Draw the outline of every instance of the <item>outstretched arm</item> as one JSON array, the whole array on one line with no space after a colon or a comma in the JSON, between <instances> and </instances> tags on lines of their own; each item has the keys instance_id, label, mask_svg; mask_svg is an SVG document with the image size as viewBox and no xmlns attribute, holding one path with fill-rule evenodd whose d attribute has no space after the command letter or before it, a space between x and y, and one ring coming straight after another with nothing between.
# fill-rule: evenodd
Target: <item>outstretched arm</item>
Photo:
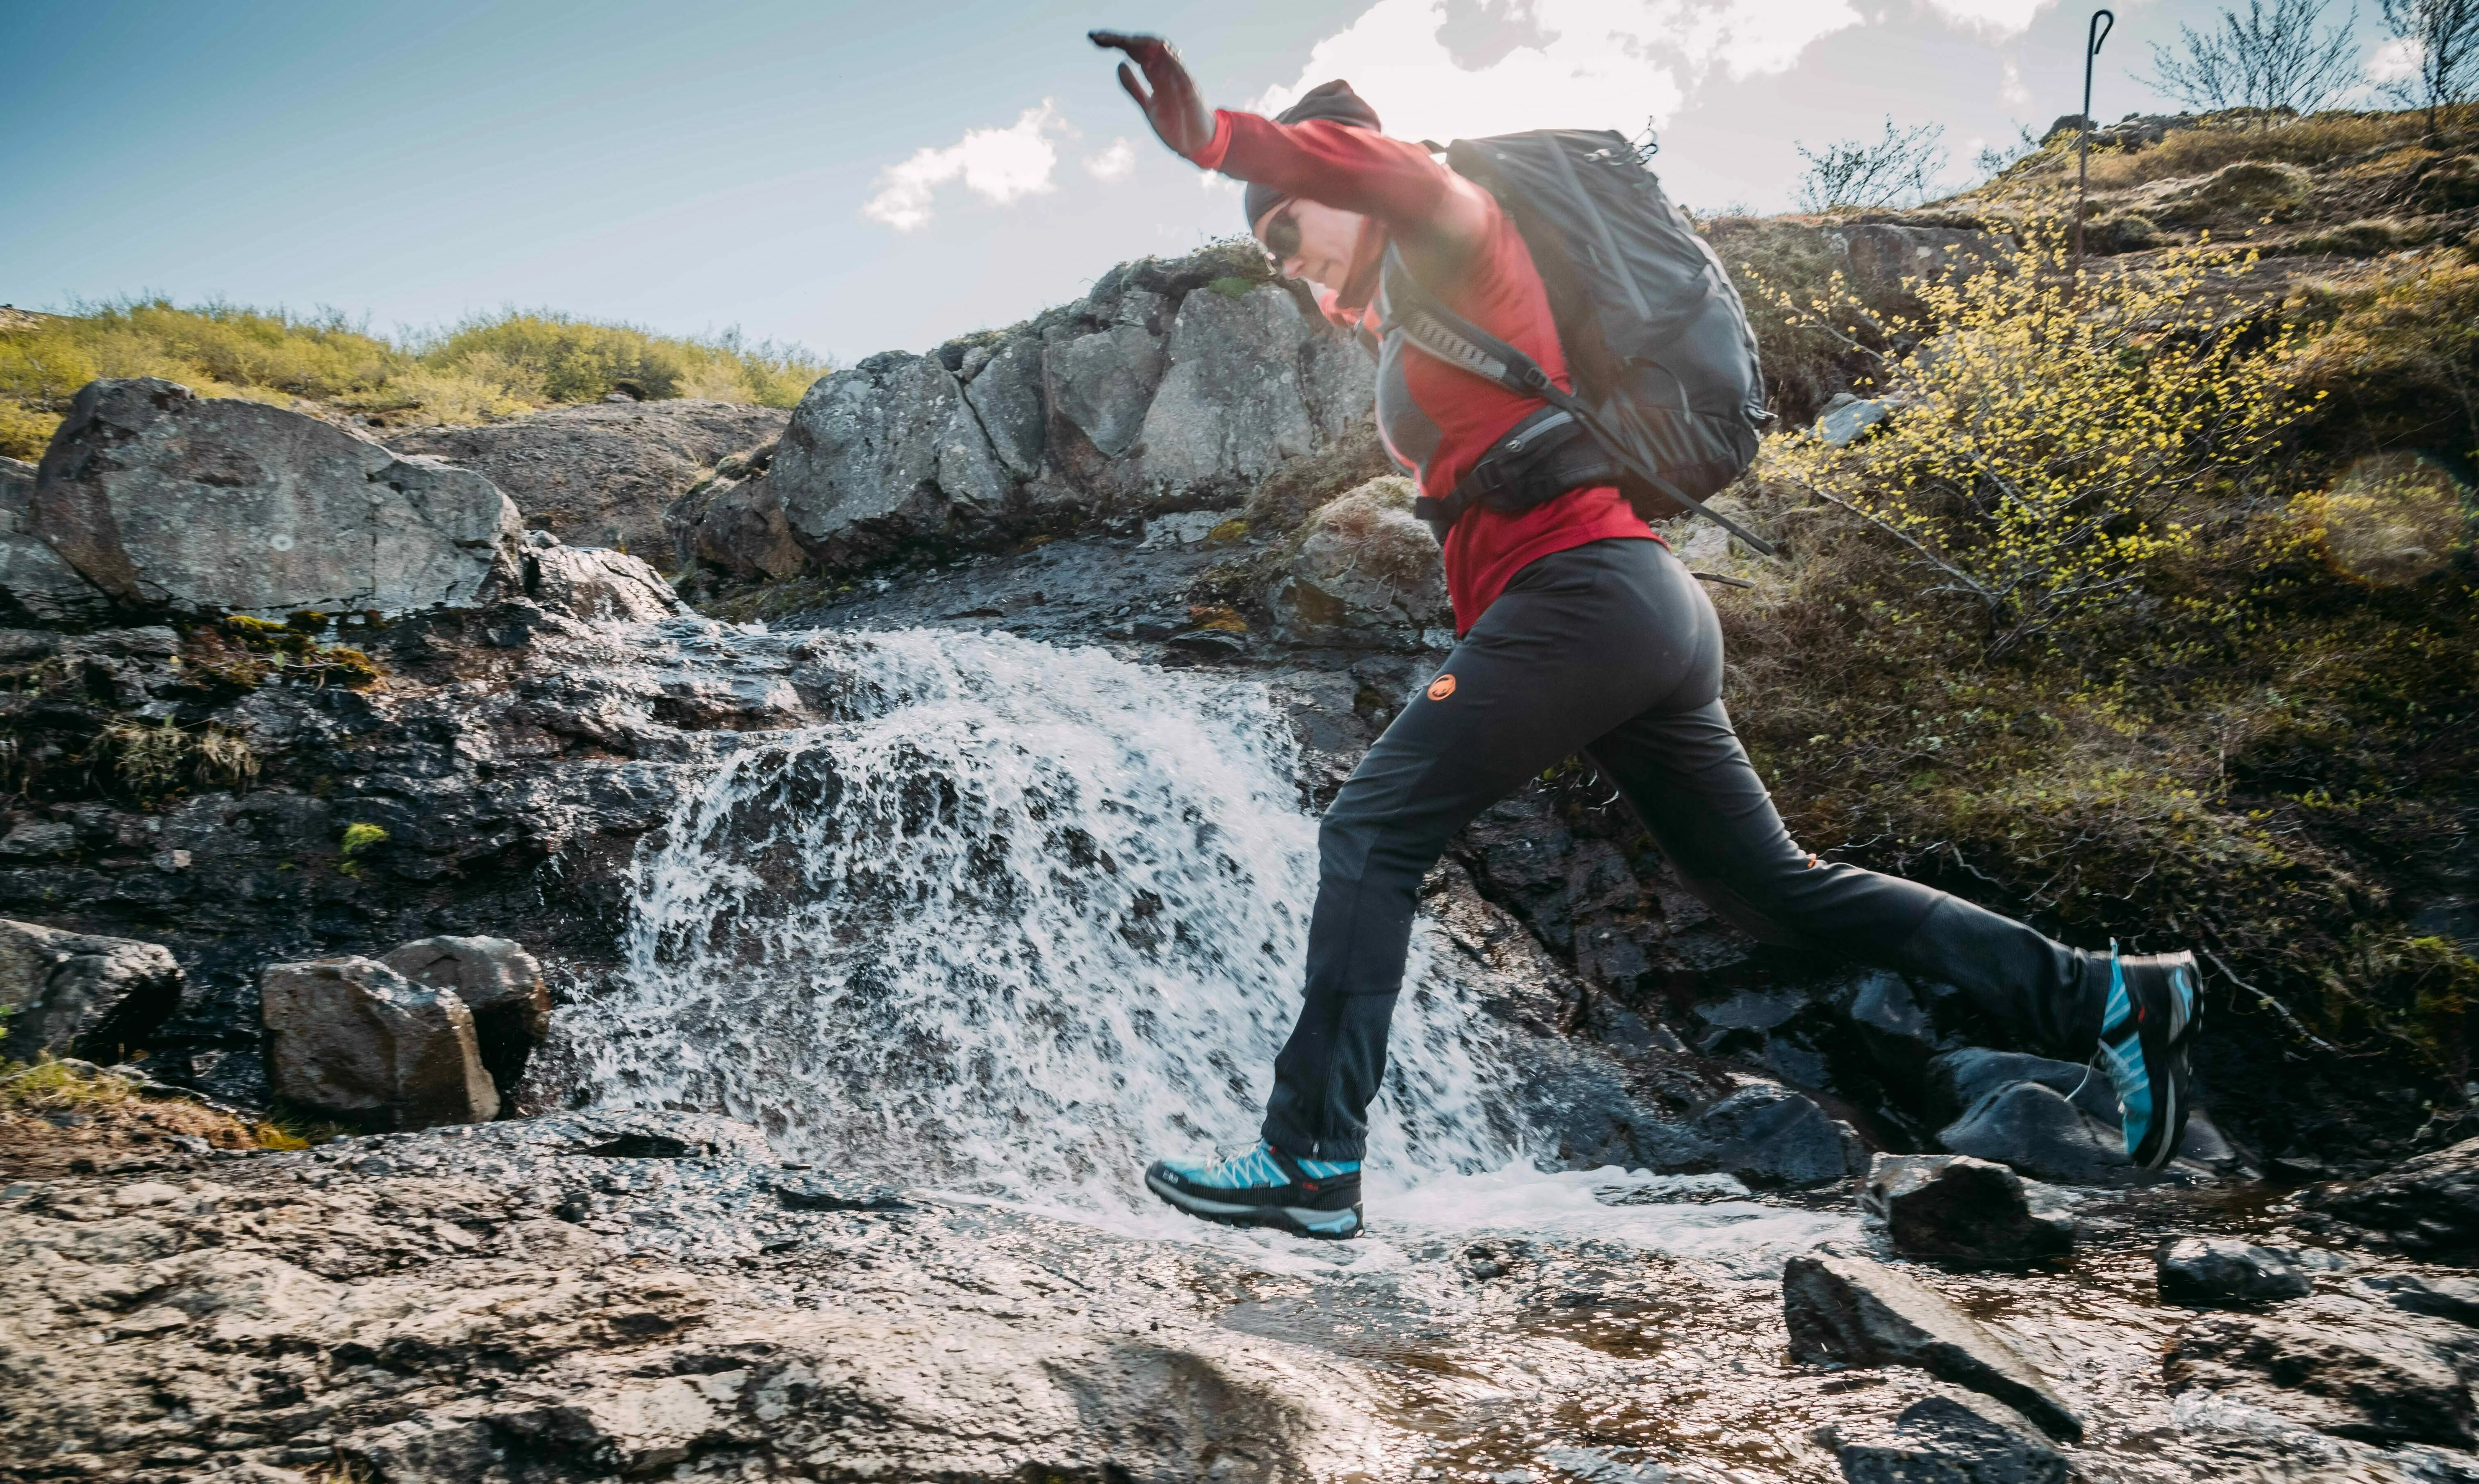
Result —
<instances>
[{"instance_id":1,"label":"outstretched arm","mask_svg":"<svg viewBox=\"0 0 2479 1484\"><path fill-rule=\"evenodd\" d=\"M1164 143L1195 164L1291 194L1373 217L1389 228L1424 282L1451 283L1490 228L1492 204L1486 192L1440 165L1419 145L1324 119L1288 126L1246 113L1208 110L1175 50L1161 38L1097 31L1087 34L1097 46L1121 50L1143 70L1142 86L1129 62L1119 64L1119 78Z\"/></svg>"}]
</instances>

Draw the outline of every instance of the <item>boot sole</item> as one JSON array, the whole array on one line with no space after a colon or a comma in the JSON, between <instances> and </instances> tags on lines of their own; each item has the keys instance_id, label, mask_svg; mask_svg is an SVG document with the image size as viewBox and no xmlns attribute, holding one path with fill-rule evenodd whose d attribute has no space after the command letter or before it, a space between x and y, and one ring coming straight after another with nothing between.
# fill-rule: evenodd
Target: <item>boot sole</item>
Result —
<instances>
[{"instance_id":1,"label":"boot sole","mask_svg":"<svg viewBox=\"0 0 2479 1484\"><path fill-rule=\"evenodd\" d=\"M1358 1204L1346 1209L1322 1211L1310 1208L1245 1205L1214 1201L1178 1190L1148 1173L1145 1184L1160 1199L1188 1215L1225 1225L1268 1227L1317 1240L1346 1240L1361 1235L1362 1214Z\"/></svg>"}]
</instances>

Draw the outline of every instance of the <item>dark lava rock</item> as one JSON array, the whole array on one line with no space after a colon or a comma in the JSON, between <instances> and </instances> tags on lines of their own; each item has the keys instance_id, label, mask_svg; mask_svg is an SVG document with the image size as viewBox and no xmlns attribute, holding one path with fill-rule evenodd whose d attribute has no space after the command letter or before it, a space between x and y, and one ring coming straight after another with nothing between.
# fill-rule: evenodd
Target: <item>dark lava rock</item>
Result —
<instances>
[{"instance_id":1,"label":"dark lava rock","mask_svg":"<svg viewBox=\"0 0 2479 1484\"><path fill-rule=\"evenodd\" d=\"M30 1062L45 1056L92 1058L108 1062L120 1061L124 1048L139 1044L179 1006L185 976L170 953L155 943L62 932L37 924L0 919L0 1058Z\"/></svg>"},{"instance_id":2,"label":"dark lava rock","mask_svg":"<svg viewBox=\"0 0 2479 1484\"><path fill-rule=\"evenodd\" d=\"M2413 1160L2383 1175L2337 1189L2311 1190L2303 1201L2357 1226L2390 1234L2404 1249L2424 1254L2466 1256L2479 1245L2479 1138Z\"/></svg>"},{"instance_id":3,"label":"dark lava rock","mask_svg":"<svg viewBox=\"0 0 2479 1484\"><path fill-rule=\"evenodd\" d=\"M902 1212L917 1209L902 1199L901 1193L893 1188L850 1177L820 1175L788 1175L775 1180L773 1188L779 1204L788 1211Z\"/></svg>"},{"instance_id":4,"label":"dark lava rock","mask_svg":"<svg viewBox=\"0 0 2479 1484\"><path fill-rule=\"evenodd\" d=\"M2479 1279L2401 1274L2373 1276L2360 1279L2353 1287L2407 1312L2447 1319L2464 1325L2479 1327Z\"/></svg>"},{"instance_id":5,"label":"dark lava rock","mask_svg":"<svg viewBox=\"0 0 2479 1484\"><path fill-rule=\"evenodd\" d=\"M2173 1394L2199 1387L2299 1420L2327 1433L2377 1443L2422 1443L2467 1448L2476 1441L2471 1389L2448 1355L2416 1333L2324 1321L2312 1324L2268 1317L2231 1315L2201 1319L2181 1330L2164 1363L2164 1379Z\"/></svg>"},{"instance_id":6,"label":"dark lava rock","mask_svg":"<svg viewBox=\"0 0 2479 1484\"><path fill-rule=\"evenodd\" d=\"M2062 1484L2068 1474L2067 1460L2041 1441L1957 1399L1932 1395L1912 1403L1882 1428L1838 1430L1832 1441L1849 1484Z\"/></svg>"},{"instance_id":7,"label":"dark lava rock","mask_svg":"<svg viewBox=\"0 0 2479 1484\"><path fill-rule=\"evenodd\" d=\"M2185 1237L2165 1241L2156 1255L2159 1292L2164 1301L2200 1306L2305 1297L2313 1290L2308 1276L2287 1252L2231 1239Z\"/></svg>"},{"instance_id":8,"label":"dark lava rock","mask_svg":"<svg viewBox=\"0 0 2479 1484\"><path fill-rule=\"evenodd\" d=\"M1939 1132L1938 1139L1949 1151L2005 1164L2038 1178L2077 1184L2103 1182L2131 1168L2118 1132L2090 1119L2061 1093L2036 1083L2014 1083L1987 1095L1958 1120Z\"/></svg>"},{"instance_id":9,"label":"dark lava rock","mask_svg":"<svg viewBox=\"0 0 2479 1484\"><path fill-rule=\"evenodd\" d=\"M1867 1156L1854 1130L1826 1113L1813 1100L1785 1087L1762 1085L1741 1088L1714 1105L1695 1121L1692 1131L1711 1143L1713 1166L1757 1186L1812 1186L1839 1181L1850 1176Z\"/></svg>"},{"instance_id":10,"label":"dark lava rock","mask_svg":"<svg viewBox=\"0 0 2479 1484\"><path fill-rule=\"evenodd\" d=\"M1793 1358L1804 1364L1839 1363L1858 1367L1912 1366L2011 1405L2051 1435L2077 1442L2084 1431L2081 1420L2007 1342L1919 1280L1883 1265L1853 1257L1824 1253L1793 1257L1785 1265L1782 1281L1786 1320Z\"/></svg>"},{"instance_id":11,"label":"dark lava rock","mask_svg":"<svg viewBox=\"0 0 2479 1484\"><path fill-rule=\"evenodd\" d=\"M2061 1256L2070 1251L2075 1234L2072 1217L2052 1208L2034 1209L2032 1196L2038 1191L2006 1166L1963 1156L1879 1156L1876 1158L1861 1196L1862 1210L1883 1222L1896 1251L1905 1256L1984 1265L2012 1265Z\"/></svg>"}]
</instances>

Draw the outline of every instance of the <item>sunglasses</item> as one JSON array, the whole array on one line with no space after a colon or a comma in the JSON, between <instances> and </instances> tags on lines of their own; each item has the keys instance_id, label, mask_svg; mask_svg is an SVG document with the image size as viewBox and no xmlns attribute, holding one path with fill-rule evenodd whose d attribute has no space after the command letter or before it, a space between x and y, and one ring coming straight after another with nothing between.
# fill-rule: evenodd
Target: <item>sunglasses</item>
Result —
<instances>
[{"instance_id":1,"label":"sunglasses","mask_svg":"<svg viewBox=\"0 0 2479 1484\"><path fill-rule=\"evenodd\" d=\"M1297 254L1301 247L1300 228L1293 215L1293 204L1287 202L1279 207L1267 217L1261 229L1261 241L1265 249L1278 266Z\"/></svg>"}]
</instances>

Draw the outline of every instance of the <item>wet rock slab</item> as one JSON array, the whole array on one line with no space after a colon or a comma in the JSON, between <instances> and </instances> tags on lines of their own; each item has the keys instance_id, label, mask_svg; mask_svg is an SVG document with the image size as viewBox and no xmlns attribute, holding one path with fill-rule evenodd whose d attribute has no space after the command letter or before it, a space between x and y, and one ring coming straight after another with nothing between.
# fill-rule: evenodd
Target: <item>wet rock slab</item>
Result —
<instances>
[{"instance_id":1,"label":"wet rock slab","mask_svg":"<svg viewBox=\"0 0 2479 1484\"><path fill-rule=\"evenodd\" d=\"M2394 1169L2363 1182L2313 1190L2304 1198L2307 1203L2358 1227L2381 1234L2405 1250L2427 1255L2465 1257L2479 1249L2479 1138L2413 1160Z\"/></svg>"},{"instance_id":2,"label":"wet rock slab","mask_svg":"<svg viewBox=\"0 0 2479 1484\"><path fill-rule=\"evenodd\" d=\"M2018 1410L2054 1436L2073 1441L2083 1436L2084 1422L2007 1342L1918 1279L1891 1267L1855 1257L1822 1254L1791 1258L1784 1267L1781 1287L1793 1356L1813 1364L1835 1363L1858 1367L1915 1366L1953 1383L1991 1395Z\"/></svg>"}]
</instances>

